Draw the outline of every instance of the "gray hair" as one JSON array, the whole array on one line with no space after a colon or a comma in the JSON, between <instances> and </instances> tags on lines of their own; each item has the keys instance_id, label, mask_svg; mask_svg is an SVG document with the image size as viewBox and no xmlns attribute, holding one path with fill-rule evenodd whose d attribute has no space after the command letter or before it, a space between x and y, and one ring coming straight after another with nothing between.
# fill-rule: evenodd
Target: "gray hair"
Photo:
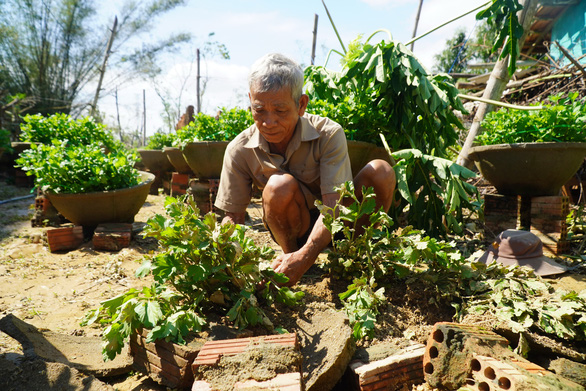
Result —
<instances>
[{"instance_id":1,"label":"gray hair","mask_svg":"<svg viewBox=\"0 0 586 391\"><path fill-rule=\"evenodd\" d=\"M274 91L286 87L290 88L293 100L298 104L302 94L304 78L303 70L296 62L281 54L275 53L270 53L257 60L252 66L248 79L249 85L249 89L258 92Z\"/></svg>"}]
</instances>

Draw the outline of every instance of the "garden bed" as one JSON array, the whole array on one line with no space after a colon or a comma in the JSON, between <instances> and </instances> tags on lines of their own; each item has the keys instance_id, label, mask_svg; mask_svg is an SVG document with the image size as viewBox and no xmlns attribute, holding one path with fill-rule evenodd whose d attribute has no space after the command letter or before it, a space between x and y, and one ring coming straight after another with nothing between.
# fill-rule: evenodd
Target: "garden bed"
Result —
<instances>
[{"instance_id":1,"label":"garden bed","mask_svg":"<svg viewBox=\"0 0 586 391\"><path fill-rule=\"evenodd\" d=\"M11 314L39 328L65 334L99 336L101 329L92 327L80 327L79 323L89 309L97 308L101 301L126 291L132 287L138 288L145 285L145 281L134 278L134 272L140 264L144 254L155 251L157 247L153 239L146 239L137 234L128 247L116 252L95 252L91 241L84 242L77 250L61 253L51 253L47 248L43 233L47 228L32 228L30 221L34 199L0 204L0 225L2 232L0 239L0 317ZM375 357L373 347L382 342L403 347L408 340L425 343L434 324L440 321L451 321L454 311L449 303L435 303L430 299L434 296L419 283L405 281L392 286L385 294L390 300L381 310L375 338L359 343L357 353L365 355L371 360L384 358L384 354ZM337 295L346 290L346 283L325 276L319 266L313 266L296 287L305 292L305 303L322 302L341 308ZM299 318L305 315L306 305L295 308L274 306L267 310L267 315L275 324L291 332L295 331ZM134 374L120 378L104 380L120 390L165 389L141 374ZM254 205L249 210L251 219L247 224L253 228L248 232L257 244L275 246L269 235L262 227L259 205ZM134 220L140 224L156 213L163 214L164 196L150 195ZM23 353L21 347L15 340L0 332L0 356L13 358ZM586 285L582 274L557 279L558 284L572 283L571 289L583 289ZM21 196L23 192L1 182L0 189L13 189L14 193L4 192L3 199ZM252 335L263 332L254 328ZM486 324L490 324L490 319L480 319Z\"/></svg>"}]
</instances>

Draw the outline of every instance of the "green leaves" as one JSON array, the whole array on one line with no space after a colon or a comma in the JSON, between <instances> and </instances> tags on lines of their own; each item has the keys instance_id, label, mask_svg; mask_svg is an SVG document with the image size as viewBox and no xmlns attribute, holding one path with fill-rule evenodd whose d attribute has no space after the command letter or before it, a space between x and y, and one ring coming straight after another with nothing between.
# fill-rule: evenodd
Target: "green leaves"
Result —
<instances>
[{"instance_id":1,"label":"green leaves","mask_svg":"<svg viewBox=\"0 0 586 391\"><path fill-rule=\"evenodd\" d=\"M154 280L153 286L139 291L132 289L122 295L102 303L101 307L87 314L85 324L98 322L111 325L104 334L104 354L110 358L115 356L126 338L132 333L143 327L149 329L147 341L161 339L181 343L189 332L201 330L206 323L207 316L212 312L225 316L239 328L257 325L262 325L272 330L273 326L261 307L274 301L294 306L302 299L303 294L278 285L287 281L285 276L261 265L261 261L269 261L275 253L267 248L258 248L250 238L245 236L245 226L217 223L217 216L211 213L202 218L193 199L185 197L180 201L168 196L165 201L166 217L157 214L148 220L144 235L158 239L161 251L147 258L137 270L136 275L142 277L150 274Z\"/></svg>"},{"instance_id":2,"label":"green leaves","mask_svg":"<svg viewBox=\"0 0 586 391\"><path fill-rule=\"evenodd\" d=\"M115 150L120 148L119 144L115 142L110 131L107 130L105 125L95 122L93 118L87 117L75 120L70 115L59 113L46 117L39 114L24 116L21 126L20 140L24 142L39 143L50 145L56 142L62 142L67 146L76 146L96 144L101 147L104 147L111 151Z\"/></svg>"},{"instance_id":3,"label":"green leaves","mask_svg":"<svg viewBox=\"0 0 586 391\"><path fill-rule=\"evenodd\" d=\"M131 187L139 184L139 174L134 165L138 157L135 153L119 150L106 153L98 144L80 145L70 145L65 141L53 140L51 145L42 144L38 145L32 144L30 149L24 151L16 161L17 167L21 167L29 175L34 175L36 185L44 191L51 191L57 193L83 193L114 190Z\"/></svg>"},{"instance_id":4,"label":"green leaves","mask_svg":"<svg viewBox=\"0 0 586 391\"><path fill-rule=\"evenodd\" d=\"M458 92L451 79L445 75L431 76L405 46L393 41L382 41L375 45L368 44L356 45L356 49L344 64L341 73L331 72L322 67L312 66L305 69L306 88L310 98L308 112L325 116L339 123L345 130L348 139L378 143L378 134L382 134L393 150L416 148L433 155L444 156L448 147L453 146L457 140L456 128L464 128L453 113L453 109L466 111L458 97Z\"/></svg>"},{"instance_id":5,"label":"green leaves","mask_svg":"<svg viewBox=\"0 0 586 391\"><path fill-rule=\"evenodd\" d=\"M240 132L251 126L254 122L251 112L248 110L237 108L228 109L226 108L220 108L220 113L217 118L212 116L201 113L197 114L192 122L183 128L177 130L174 142L176 146L181 147L190 142L199 141L229 141L236 137Z\"/></svg>"},{"instance_id":6,"label":"green leaves","mask_svg":"<svg viewBox=\"0 0 586 391\"><path fill-rule=\"evenodd\" d=\"M463 230L464 211L481 214L480 196L476 187L465 181L476 176L474 172L449 160L434 156L425 154L415 149L406 149L391 154L398 161L394 168L397 180L397 189L402 198L400 205L395 210L397 214L410 207L407 217L409 224L424 230L433 237L444 237L450 233L462 234Z\"/></svg>"},{"instance_id":7,"label":"green leaves","mask_svg":"<svg viewBox=\"0 0 586 391\"><path fill-rule=\"evenodd\" d=\"M476 142L482 145L534 142L586 142L586 98L577 99L579 93L573 92L564 98L560 95L553 95L548 98L553 104L546 104L542 110L520 110L504 108L487 114L482 123L484 131L476 137Z\"/></svg>"},{"instance_id":8,"label":"green leaves","mask_svg":"<svg viewBox=\"0 0 586 391\"><path fill-rule=\"evenodd\" d=\"M518 41L521 37L523 33L523 29L518 20L517 16L517 12L523 8L517 0L492 0L493 2L489 8L480 12L476 16L476 20L487 19L489 23L494 24L500 29L496 40L492 48L492 52L495 52L502 47L499 58L503 59L506 55L510 55L508 67L510 77L514 74L516 69L516 62L519 52L519 48Z\"/></svg>"}]
</instances>

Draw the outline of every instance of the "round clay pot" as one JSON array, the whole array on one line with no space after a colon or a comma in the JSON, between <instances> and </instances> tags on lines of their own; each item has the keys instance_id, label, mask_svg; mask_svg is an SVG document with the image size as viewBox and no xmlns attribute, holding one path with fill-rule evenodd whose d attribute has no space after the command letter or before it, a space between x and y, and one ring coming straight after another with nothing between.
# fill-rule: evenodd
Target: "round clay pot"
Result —
<instances>
[{"instance_id":1,"label":"round clay pot","mask_svg":"<svg viewBox=\"0 0 586 391\"><path fill-rule=\"evenodd\" d=\"M229 142L225 141L201 141L189 143L183 148L183 155L189 166L197 177L200 179L219 179L222 168L224 153Z\"/></svg>"},{"instance_id":2,"label":"round clay pot","mask_svg":"<svg viewBox=\"0 0 586 391\"><path fill-rule=\"evenodd\" d=\"M162 172L173 171L173 166L167 157L167 156L163 150L136 149L140 155L142 163L149 171L154 172Z\"/></svg>"},{"instance_id":3,"label":"round clay pot","mask_svg":"<svg viewBox=\"0 0 586 391\"><path fill-rule=\"evenodd\" d=\"M561 188L577 171L586 156L586 143L561 143L549 142L547 143L525 143L478 146L471 148L469 155L484 178L494 186L500 194L507 195L536 196L547 196L558 195Z\"/></svg>"},{"instance_id":4,"label":"round clay pot","mask_svg":"<svg viewBox=\"0 0 586 391\"><path fill-rule=\"evenodd\" d=\"M149 193L150 186L155 177L153 174L139 170L141 177L141 183L132 187L110 191L97 192L73 194L58 194L47 192L46 194L52 204L63 216L76 225L80 225L86 227L95 227L100 224L105 223L132 223L135 216L143 205Z\"/></svg>"},{"instance_id":5,"label":"round clay pot","mask_svg":"<svg viewBox=\"0 0 586 391\"><path fill-rule=\"evenodd\" d=\"M354 178L362 168L370 161L374 159L384 159L392 165L395 165L394 159L392 159L384 148L368 142L351 140L347 140L347 146L351 164L352 174Z\"/></svg>"},{"instance_id":6,"label":"round clay pot","mask_svg":"<svg viewBox=\"0 0 586 391\"><path fill-rule=\"evenodd\" d=\"M164 147L163 150L167 157L169 161L173 166L176 172L183 174L187 174L192 175L194 174L192 170L187 163L184 156L182 152L179 148L173 147Z\"/></svg>"}]
</instances>

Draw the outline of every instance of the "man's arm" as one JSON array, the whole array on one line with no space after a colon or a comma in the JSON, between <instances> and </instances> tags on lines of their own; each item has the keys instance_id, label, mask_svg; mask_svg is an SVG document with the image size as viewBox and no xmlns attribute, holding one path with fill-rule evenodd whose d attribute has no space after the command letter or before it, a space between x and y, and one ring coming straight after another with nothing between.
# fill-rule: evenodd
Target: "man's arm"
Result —
<instances>
[{"instance_id":1,"label":"man's arm","mask_svg":"<svg viewBox=\"0 0 586 391\"><path fill-rule=\"evenodd\" d=\"M290 279L286 285L291 286L298 282L306 271L313 265L321 252L327 247L331 240L331 233L325 226L323 222L323 216L321 213L310 234L306 243L298 250L294 252L278 256L272 264L272 268L277 272L283 273ZM323 204L331 208L335 206L339 196L337 193L333 193L323 195Z\"/></svg>"}]
</instances>

